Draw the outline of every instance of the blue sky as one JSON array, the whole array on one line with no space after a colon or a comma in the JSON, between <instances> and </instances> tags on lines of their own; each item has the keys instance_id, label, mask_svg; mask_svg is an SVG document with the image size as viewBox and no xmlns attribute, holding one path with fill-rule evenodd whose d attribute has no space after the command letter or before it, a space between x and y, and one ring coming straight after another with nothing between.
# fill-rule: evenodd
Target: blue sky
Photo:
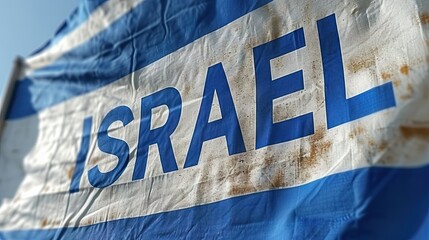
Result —
<instances>
[{"instance_id":1,"label":"blue sky","mask_svg":"<svg viewBox=\"0 0 429 240\"><path fill-rule=\"evenodd\" d=\"M79 0L12 0L3 2L0 11L0 91L3 95L4 86L10 74L15 57L19 55L25 57L44 44L48 39L52 37L56 30L61 24L72 12L78 6Z\"/></svg>"}]
</instances>

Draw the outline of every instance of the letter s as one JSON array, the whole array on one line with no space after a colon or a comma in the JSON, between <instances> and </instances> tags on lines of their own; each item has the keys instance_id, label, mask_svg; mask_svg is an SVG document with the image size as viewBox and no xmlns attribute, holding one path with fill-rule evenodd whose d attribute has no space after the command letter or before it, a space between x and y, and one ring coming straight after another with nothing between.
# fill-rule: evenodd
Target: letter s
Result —
<instances>
[{"instance_id":1,"label":"letter s","mask_svg":"<svg viewBox=\"0 0 429 240\"><path fill-rule=\"evenodd\" d=\"M115 138L108 136L108 129L112 123L117 121L121 121L124 127L134 120L133 114L130 108L125 106L119 106L110 111L102 121L98 133L98 138L97 143L100 150L106 153L114 155L118 157L118 163L116 167L112 170L108 172L104 173L99 171L98 165L89 170L88 174L88 178L91 185L98 188L104 188L109 186L115 182L122 174L128 164L129 160L129 146L125 141Z\"/></svg>"}]
</instances>

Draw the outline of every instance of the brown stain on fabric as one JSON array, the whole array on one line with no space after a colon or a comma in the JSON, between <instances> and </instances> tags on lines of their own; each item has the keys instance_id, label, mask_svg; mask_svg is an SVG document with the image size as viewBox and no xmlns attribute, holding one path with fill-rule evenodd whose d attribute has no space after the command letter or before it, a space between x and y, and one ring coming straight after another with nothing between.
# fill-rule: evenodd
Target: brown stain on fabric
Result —
<instances>
[{"instance_id":1,"label":"brown stain on fabric","mask_svg":"<svg viewBox=\"0 0 429 240\"><path fill-rule=\"evenodd\" d=\"M386 141L381 141L378 146L378 150L381 151L383 151L387 149L389 145L390 144Z\"/></svg>"},{"instance_id":2,"label":"brown stain on fabric","mask_svg":"<svg viewBox=\"0 0 429 240\"><path fill-rule=\"evenodd\" d=\"M400 72L404 75L409 75L410 69L411 68L407 65L403 65L402 67L401 65Z\"/></svg>"},{"instance_id":3,"label":"brown stain on fabric","mask_svg":"<svg viewBox=\"0 0 429 240\"><path fill-rule=\"evenodd\" d=\"M318 77L317 70L319 66L318 62L315 60L313 60L311 65L312 71L312 75L314 79L318 79L316 78Z\"/></svg>"},{"instance_id":4,"label":"brown stain on fabric","mask_svg":"<svg viewBox=\"0 0 429 240\"><path fill-rule=\"evenodd\" d=\"M355 128L349 133L349 138L353 139L365 132L365 129L361 126L359 126Z\"/></svg>"},{"instance_id":5,"label":"brown stain on fabric","mask_svg":"<svg viewBox=\"0 0 429 240\"><path fill-rule=\"evenodd\" d=\"M183 90L183 96L185 96L189 95L190 91L191 91L191 87L190 84L185 84L185 86Z\"/></svg>"},{"instance_id":6,"label":"brown stain on fabric","mask_svg":"<svg viewBox=\"0 0 429 240\"><path fill-rule=\"evenodd\" d=\"M74 173L75 167L76 166L74 166L70 168L67 172L68 179L72 179Z\"/></svg>"},{"instance_id":7,"label":"brown stain on fabric","mask_svg":"<svg viewBox=\"0 0 429 240\"><path fill-rule=\"evenodd\" d=\"M309 139L310 143L310 149L309 153L300 158L300 163L299 161L300 168L307 169L311 168L317 165L319 158L321 157L329 151L333 145L331 141L325 139L326 130L322 129L318 129L320 130L316 130L315 134Z\"/></svg>"},{"instance_id":8,"label":"brown stain on fabric","mask_svg":"<svg viewBox=\"0 0 429 240\"><path fill-rule=\"evenodd\" d=\"M273 114L273 119L275 123L283 121L288 119L292 117L288 115L289 112L284 110L284 108L282 107L277 106L273 107L273 109L274 113ZM288 105L290 104L286 103L286 107L290 106Z\"/></svg>"},{"instance_id":9,"label":"brown stain on fabric","mask_svg":"<svg viewBox=\"0 0 429 240\"><path fill-rule=\"evenodd\" d=\"M248 184L242 183L244 184L234 185L232 186L229 192L229 195L235 196L238 195L244 195L242 194L250 193L255 191L255 188Z\"/></svg>"},{"instance_id":10,"label":"brown stain on fabric","mask_svg":"<svg viewBox=\"0 0 429 240\"><path fill-rule=\"evenodd\" d=\"M280 16L279 12L278 14L278 9L268 8L270 9L267 9L270 16L270 18L266 22L267 24L265 25L267 30L268 30L268 34L271 34L271 38L274 39L276 39L283 35L282 34L283 27L285 24L285 23Z\"/></svg>"},{"instance_id":11,"label":"brown stain on fabric","mask_svg":"<svg viewBox=\"0 0 429 240\"><path fill-rule=\"evenodd\" d=\"M414 95L414 90L413 86L409 83L407 85L407 93L403 95L400 96L401 99L406 100L412 98Z\"/></svg>"},{"instance_id":12,"label":"brown stain on fabric","mask_svg":"<svg viewBox=\"0 0 429 240\"><path fill-rule=\"evenodd\" d=\"M269 157L265 157L264 160L265 165L269 166L273 164L275 161L274 157L272 156L267 156Z\"/></svg>"},{"instance_id":13,"label":"brown stain on fabric","mask_svg":"<svg viewBox=\"0 0 429 240\"><path fill-rule=\"evenodd\" d=\"M372 55L369 56L362 58L361 56L360 58L352 59L347 65L347 69L351 72L356 73L362 70L368 69L369 68L376 65L376 60L374 56Z\"/></svg>"},{"instance_id":14,"label":"brown stain on fabric","mask_svg":"<svg viewBox=\"0 0 429 240\"><path fill-rule=\"evenodd\" d=\"M108 214L108 219L110 220L114 220L120 218L120 215L118 211L114 210L112 212L111 210Z\"/></svg>"},{"instance_id":15,"label":"brown stain on fabric","mask_svg":"<svg viewBox=\"0 0 429 240\"><path fill-rule=\"evenodd\" d=\"M373 139L368 139L368 145L373 148L376 146L376 141Z\"/></svg>"},{"instance_id":16,"label":"brown stain on fabric","mask_svg":"<svg viewBox=\"0 0 429 240\"><path fill-rule=\"evenodd\" d=\"M400 129L400 131L404 139L408 140L413 139L429 140L429 128L427 127L415 127L405 126L401 126Z\"/></svg>"},{"instance_id":17,"label":"brown stain on fabric","mask_svg":"<svg viewBox=\"0 0 429 240\"><path fill-rule=\"evenodd\" d=\"M285 184L285 180L284 182L285 177L285 173L282 171L278 171L280 172L277 172L274 176L272 180L273 187L276 188L283 187Z\"/></svg>"},{"instance_id":18,"label":"brown stain on fabric","mask_svg":"<svg viewBox=\"0 0 429 240\"><path fill-rule=\"evenodd\" d=\"M41 227L45 227L49 224L47 219L44 219L41 224Z\"/></svg>"},{"instance_id":19,"label":"brown stain on fabric","mask_svg":"<svg viewBox=\"0 0 429 240\"><path fill-rule=\"evenodd\" d=\"M429 25L429 13L424 13L420 14L419 19L420 17L420 22L425 25Z\"/></svg>"},{"instance_id":20,"label":"brown stain on fabric","mask_svg":"<svg viewBox=\"0 0 429 240\"><path fill-rule=\"evenodd\" d=\"M255 190L255 188L250 180L250 173L246 171L244 171L238 174L235 174L237 178L232 182L232 185L229 190L229 195L235 196L238 195L242 195L248 193L254 192Z\"/></svg>"},{"instance_id":21,"label":"brown stain on fabric","mask_svg":"<svg viewBox=\"0 0 429 240\"><path fill-rule=\"evenodd\" d=\"M228 184L228 195L235 196L247 194L255 192L255 190L259 190L264 189L264 190L281 188L287 186L286 175L287 171L285 170L287 166L284 161L282 161L275 156L268 154L255 154L249 153L246 158L240 157L232 157L231 165L228 167L230 171L225 172L222 182L226 181ZM259 164L255 165L251 165L244 159L258 159Z\"/></svg>"},{"instance_id":22,"label":"brown stain on fabric","mask_svg":"<svg viewBox=\"0 0 429 240\"><path fill-rule=\"evenodd\" d=\"M86 226L90 225L94 223L92 219L91 218L87 218L83 220L82 220L80 224L78 225Z\"/></svg>"},{"instance_id":23,"label":"brown stain on fabric","mask_svg":"<svg viewBox=\"0 0 429 240\"><path fill-rule=\"evenodd\" d=\"M407 100L413 97L412 96L411 94L404 94L406 95L402 95L399 97L403 100Z\"/></svg>"},{"instance_id":24,"label":"brown stain on fabric","mask_svg":"<svg viewBox=\"0 0 429 240\"><path fill-rule=\"evenodd\" d=\"M375 66L376 66L378 50L377 46L376 48L372 48L368 49L364 52L355 57L350 59L346 65L347 69L351 72L356 73L363 70L366 70Z\"/></svg>"},{"instance_id":25,"label":"brown stain on fabric","mask_svg":"<svg viewBox=\"0 0 429 240\"><path fill-rule=\"evenodd\" d=\"M394 86L397 87L399 87L401 84L402 83L398 80L394 80L392 81Z\"/></svg>"},{"instance_id":26,"label":"brown stain on fabric","mask_svg":"<svg viewBox=\"0 0 429 240\"><path fill-rule=\"evenodd\" d=\"M408 83L410 84L407 84L407 90L410 94L414 94L414 89L412 85L413 84Z\"/></svg>"},{"instance_id":27,"label":"brown stain on fabric","mask_svg":"<svg viewBox=\"0 0 429 240\"><path fill-rule=\"evenodd\" d=\"M248 193L254 192L255 188L251 180L252 171L254 166L249 165L247 161L238 156L232 158L232 162L231 169L232 168L227 177L231 185L230 185L228 190L228 194L232 196L241 195Z\"/></svg>"},{"instance_id":28,"label":"brown stain on fabric","mask_svg":"<svg viewBox=\"0 0 429 240\"><path fill-rule=\"evenodd\" d=\"M385 81L390 80L392 78L392 74L386 72L382 72L381 74L381 78Z\"/></svg>"}]
</instances>

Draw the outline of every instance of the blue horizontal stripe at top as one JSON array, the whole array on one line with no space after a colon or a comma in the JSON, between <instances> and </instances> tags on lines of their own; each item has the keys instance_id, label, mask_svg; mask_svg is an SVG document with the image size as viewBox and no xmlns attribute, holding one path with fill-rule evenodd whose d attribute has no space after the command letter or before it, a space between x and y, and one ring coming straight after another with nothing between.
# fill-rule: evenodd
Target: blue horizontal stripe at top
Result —
<instances>
[{"instance_id":1,"label":"blue horizontal stripe at top","mask_svg":"<svg viewBox=\"0 0 429 240\"><path fill-rule=\"evenodd\" d=\"M50 65L34 72L27 78L17 82L7 117L9 119L20 118L31 115L76 96L84 94L104 86L152 63L205 35L222 27L242 16L272 1L273 0L215 0L202 0L198 1L190 0L175 1L171 0L145 0L131 11L120 18L103 31L80 46L67 53Z\"/></svg>"},{"instance_id":2,"label":"blue horizontal stripe at top","mask_svg":"<svg viewBox=\"0 0 429 240\"><path fill-rule=\"evenodd\" d=\"M94 10L98 8L102 4L109 0L81 0L78 7L75 9L68 19L66 19L63 23L57 30L53 38L49 40L41 47L32 53L30 56L32 56L45 50L53 45L63 38L68 34L74 30L87 20Z\"/></svg>"},{"instance_id":3,"label":"blue horizontal stripe at top","mask_svg":"<svg viewBox=\"0 0 429 240\"><path fill-rule=\"evenodd\" d=\"M336 174L298 187L261 192L229 199L214 203L168 212L141 217L116 220L83 227L41 230L6 231L0 232L0 239L143 239L313 239L429 239L429 165L419 168L410 169L388 168L367 168Z\"/></svg>"}]
</instances>

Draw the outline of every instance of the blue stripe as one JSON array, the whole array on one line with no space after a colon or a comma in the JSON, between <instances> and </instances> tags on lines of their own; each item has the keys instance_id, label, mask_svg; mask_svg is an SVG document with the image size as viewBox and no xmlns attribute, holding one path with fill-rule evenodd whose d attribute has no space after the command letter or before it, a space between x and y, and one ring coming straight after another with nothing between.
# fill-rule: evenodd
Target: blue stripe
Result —
<instances>
[{"instance_id":1,"label":"blue stripe","mask_svg":"<svg viewBox=\"0 0 429 240\"><path fill-rule=\"evenodd\" d=\"M29 77L17 83L7 118L12 119L25 117L74 97L97 89L148 65L205 35L222 27L242 16L272 1L273 0L216 0L202 0L198 1L190 0L173 1L169 0L146 0L115 22L111 26L82 45L67 53L51 65L36 71Z\"/></svg>"},{"instance_id":2,"label":"blue stripe","mask_svg":"<svg viewBox=\"0 0 429 240\"><path fill-rule=\"evenodd\" d=\"M210 204L142 217L117 220L84 227L43 230L0 232L0 239L150 239L180 239L184 238L197 239L332 239L428 239L429 220L429 166L414 169L372 168L361 169L333 175L302 186L286 189L269 191L242 196Z\"/></svg>"},{"instance_id":3,"label":"blue stripe","mask_svg":"<svg viewBox=\"0 0 429 240\"><path fill-rule=\"evenodd\" d=\"M87 20L94 10L98 8L102 4L109 0L81 0L79 5L73 12L69 17L57 30L53 38L48 41L41 47L32 53L30 56L32 56L45 50L55 44L65 36L74 30Z\"/></svg>"}]
</instances>

